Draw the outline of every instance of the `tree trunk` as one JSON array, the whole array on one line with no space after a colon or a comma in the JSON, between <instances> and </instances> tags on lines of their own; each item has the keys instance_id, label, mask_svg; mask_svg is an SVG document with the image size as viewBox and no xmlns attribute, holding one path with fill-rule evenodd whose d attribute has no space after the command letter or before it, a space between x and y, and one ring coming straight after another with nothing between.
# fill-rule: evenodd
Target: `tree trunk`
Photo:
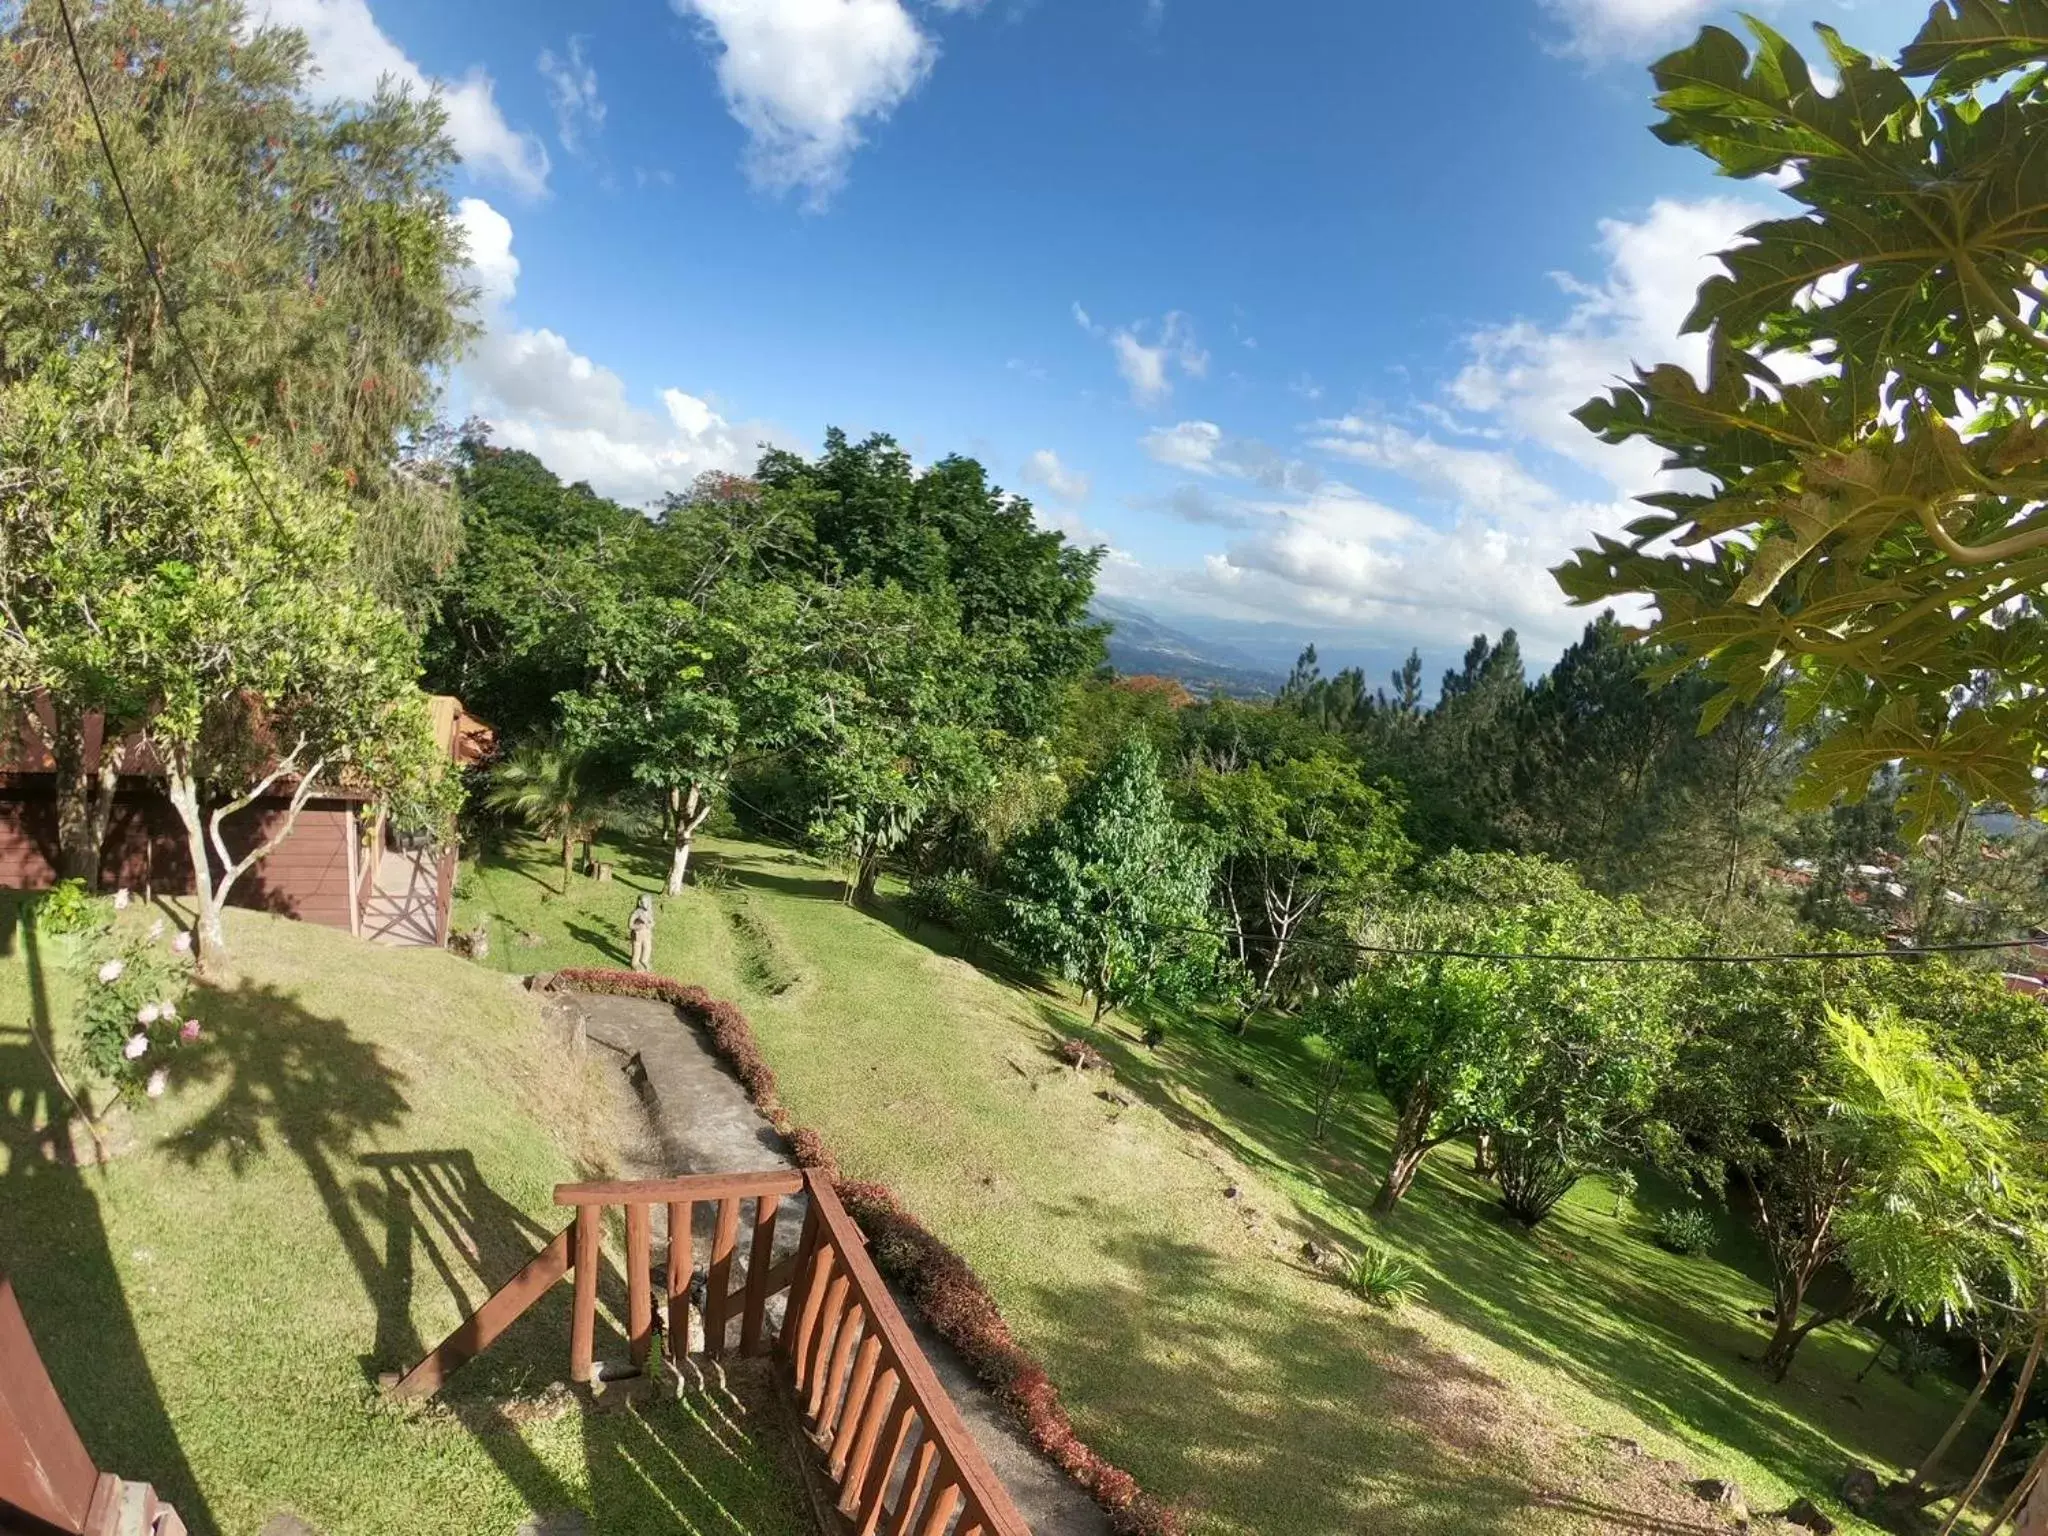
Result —
<instances>
[{"instance_id":1,"label":"tree trunk","mask_svg":"<svg viewBox=\"0 0 2048 1536\"><path fill-rule=\"evenodd\" d=\"M90 891L99 889L102 852L121 760L119 739L103 739L98 774L88 772L85 759L86 713L53 699L54 728L44 740L54 762L60 878L83 880ZM117 722L107 722L107 732L118 730Z\"/></svg>"},{"instance_id":2,"label":"tree trunk","mask_svg":"<svg viewBox=\"0 0 2048 1536\"><path fill-rule=\"evenodd\" d=\"M1782 1382L1788 1373L1791 1362L1806 1332L1797 1322L1803 1299L1803 1288L1787 1299L1781 1296L1777 1305L1774 1331L1759 1364L1766 1376L1774 1382Z\"/></svg>"},{"instance_id":3,"label":"tree trunk","mask_svg":"<svg viewBox=\"0 0 2048 1536\"><path fill-rule=\"evenodd\" d=\"M2009 1353L2009 1345L1999 1349L1982 1369L1977 1383L1938 1441L1903 1482L1897 1486L1897 1492L1917 1494L1926 1490L1929 1479L1970 1420Z\"/></svg>"},{"instance_id":4,"label":"tree trunk","mask_svg":"<svg viewBox=\"0 0 2048 1536\"><path fill-rule=\"evenodd\" d=\"M1325 1071L1314 1123L1314 1139L1320 1143L1326 1135L1329 1120L1348 1071L1348 1062L1341 1056L1337 1056Z\"/></svg>"},{"instance_id":5,"label":"tree trunk","mask_svg":"<svg viewBox=\"0 0 2048 1536\"><path fill-rule=\"evenodd\" d=\"M1388 1170L1371 1208L1375 1215L1390 1214L1408 1190L1428 1153L1436 1143L1428 1139L1427 1132L1434 1108L1433 1097L1426 1088L1417 1087L1408 1097L1398 1123Z\"/></svg>"},{"instance_id":6,"label":"tree trunk","mask_svg":"<svg viewBox=\"0 0 2048 1536\"><path fill-rule=\"evenodd\" d=\"M561 894L566 897L569 893L572 870L574 839L574 828L565 824L562 831L561 842Z\"/></svg>"},{"instance_id":7,"label":"tree trunk","mask_svg":"<svg viewBox=\"0 0 2048 1536\"><path fill-rule=\"evenodd\" d=\"M871 904L876 897L882 859L879 846L863 846L860 857L857 882L854 895L856 904L863 905Z\"/></svg>"},{"instance_id":8,"label":"tree trunk","mask_svg":"<svg viewBox=\"0 0 2048 1536\"><path fill-rule=\"evenodd\" d=\"M166 762L166 781L168 794L185 831L192 865L195 909L195 963L201 977L217 977L219 963L227 951L220 900L213 877L196 781L181 763Z\"/></svg>"},{"instance_id":9,"label":"tree trunk","mask_svg":"<svg viewBox=\"0 0 2048 1536\"><path fill-rule=\"evenodd\" d=\"M678 792L671 791L672 858L665 889L668 896L680 895L684 887L695 834L709 813L709 799L697 785L692 785L685 795L678 797Z\"/></svg>"},{"instance_id":10,"label":"tree trunk","mask_svg":"<svg viewBox=\"0 0 2048 1536\"><path fill-rule=\"evenodd\" d=\"M1474 1175L1483 1178L1493 1178L1498 1170L1498 1157L1491 1133L1481 1131L1475 1139L1474 1154L1472 1168Z\"/></svg>"},{"instance_id":11,"label":"tree trunk","mask_svg":"<svg viewBox=\"0 0 2048 1536\"><path fill-rule=\"evenodd\" d=\"M2043 1314L2037 1320L2027 1356L2015 1385L2012 1401L1989 1448L1968 1485L1958 1496L1954 1506L1940 1529L1939 1536L1948 1536L1972 1502L1993 1470L2009 1439L2026 1401L2048 1332L2048 1314Z\"/></svg>"}]
</instances>

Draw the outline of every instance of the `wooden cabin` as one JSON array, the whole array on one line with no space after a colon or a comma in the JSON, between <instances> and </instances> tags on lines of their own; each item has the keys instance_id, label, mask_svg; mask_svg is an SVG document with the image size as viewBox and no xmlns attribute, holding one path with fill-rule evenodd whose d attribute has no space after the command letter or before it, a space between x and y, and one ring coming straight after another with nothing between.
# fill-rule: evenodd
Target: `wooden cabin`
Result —
<instances>
[{"instance_id":1,"label":"wooden cabin","mask_svg":"<svg viewBox=\"0 0 2048 1536\"><path fill-rule=\"evenodd\" d=\"M457 849L402 849L388 836L378 808L359 792L324 786L305 804L289 836L236 883L230 902L371 937L404 935L409 943L445 943ZM103 889L127 888L144 896L189 894L194 886L187 837L145 747L132 741L124 759L135 768L119 779L102 854L100 876ZM16 728L0 745L0 889L45 890L57 880L58 848L54 766L35 732ZM489 754L491 731L448 695L430 700L434 732L452 762L466 766ZM228 821L224 833L237 856L288 814L290 785ZM96 770L101 744L97 720L87 723L87 770Z\"/></svg>"}]
</instances>

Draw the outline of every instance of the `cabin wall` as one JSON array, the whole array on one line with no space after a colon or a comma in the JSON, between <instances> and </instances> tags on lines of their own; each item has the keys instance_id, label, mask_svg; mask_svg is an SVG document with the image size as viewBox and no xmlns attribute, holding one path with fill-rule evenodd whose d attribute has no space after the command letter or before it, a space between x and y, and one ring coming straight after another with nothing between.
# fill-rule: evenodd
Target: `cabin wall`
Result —
<instances>
[{"instance_id":1,"label":"cabin wall","mask_svg":"<svg viewBox=\"0 0 2048 1536\"><path fill-rule=\"evenodd\" d=\"M230 903L346 930L355 929L358 909L351 879L354 824L352 801L315 798L304 807L290 837L237 881ZM188 895L192 892L191 863L184 828L164 793L144 782L120 790L110 817L101 868L103 887L124 887L148 895ZM47 777L30 775L0 785L0 889L47 889L56 879L57 838L54 793ZM229 819L223 832L231 853L238 858L286 819L288 800L268 799Z\"/></svg>"}]
</instances>

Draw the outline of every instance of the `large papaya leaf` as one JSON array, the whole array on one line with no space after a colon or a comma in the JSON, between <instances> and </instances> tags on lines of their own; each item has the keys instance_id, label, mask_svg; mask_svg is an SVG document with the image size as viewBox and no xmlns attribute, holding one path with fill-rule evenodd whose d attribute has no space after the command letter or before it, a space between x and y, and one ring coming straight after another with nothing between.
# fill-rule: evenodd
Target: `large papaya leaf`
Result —
<instances>
[{"instance_id":1,"label":"large papaya leaf","mask_svg":"<svg viewBox=\"0 0 2048 1536\"><path fill-rule=\"evenodd\" d=\"M1934 75L1933 90L1948 93L1965 91L1986 80L2048 59L2048 0L1944 0L1935 4L1917 36L1902 52L1901 69L1910 76Z\"/></svg>"}]
</instances>

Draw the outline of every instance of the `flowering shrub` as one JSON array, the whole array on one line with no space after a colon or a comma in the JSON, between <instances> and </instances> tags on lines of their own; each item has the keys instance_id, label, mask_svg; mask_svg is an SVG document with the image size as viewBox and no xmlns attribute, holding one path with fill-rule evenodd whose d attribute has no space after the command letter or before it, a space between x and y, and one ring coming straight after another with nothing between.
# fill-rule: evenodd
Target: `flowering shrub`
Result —
<instances>
[{"instance_id":1,"label":"flowering shrub","mask_svg":"<svg viewBox=\"0 0 2048 1536\"><path fill-rule=\"evenodd\" d=\"M1014 1339L992 1296L966 1261L907 1212L886 1185L843 1178L820 1132L795 1127L775 1096L775 1077L763 1058L743 1012L701 988L649 973L584 968L562 970L535 982L588 993L647 997L669 1002L709 1034L715 1051L734 1069L755 1105L790 1140L797 1165L828 1177L847 1210L870 1239L870 1256L883 1275L897 1285L976 1375L993 1390L1043 1454L1075 1479L1108 1514L1115 1536L1186 1536L1187 1520L1176 1508L1142 1491L1131 1474L1113 1465L1079 1438L1046 1372Z\"/></svg>"},{"instance_id":2,"label":"flowering shrub","mask_svg":"<svg viewBox=\"0 0 2048 1536\"><path fill-rule=\"evenodd\" d=\"M96 939L80 952L81 991L79 1014L81 1051L88 1066L127 1095L161 1096L170 1082L173 1055L203 1038L203 1027L186 1006L192 975L189 935L167 936L165 920L157 918L146 928L106 923Z\"/></svg>"}]
</instances>

